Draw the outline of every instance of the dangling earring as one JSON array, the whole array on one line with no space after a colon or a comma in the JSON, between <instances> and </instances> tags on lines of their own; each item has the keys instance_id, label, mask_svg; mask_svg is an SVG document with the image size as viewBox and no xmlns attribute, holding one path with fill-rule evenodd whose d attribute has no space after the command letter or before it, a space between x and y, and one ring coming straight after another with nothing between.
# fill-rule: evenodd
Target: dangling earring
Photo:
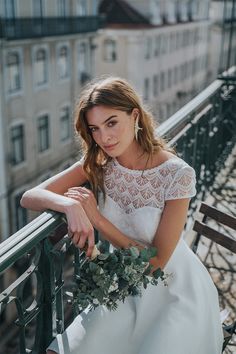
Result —
<instances>
[{"instance_id":1,"label":"dangling earring","mask_svg":"<svg viewBox=\"0 0 236 354\"><path fill-rule=\"evenodd\" d=\"M138 138L138 131L143 129L138 125L139 121L139 115L138 115L135 121L134 130L135 138L137 142Z\"/></svg>"}]
</instances>

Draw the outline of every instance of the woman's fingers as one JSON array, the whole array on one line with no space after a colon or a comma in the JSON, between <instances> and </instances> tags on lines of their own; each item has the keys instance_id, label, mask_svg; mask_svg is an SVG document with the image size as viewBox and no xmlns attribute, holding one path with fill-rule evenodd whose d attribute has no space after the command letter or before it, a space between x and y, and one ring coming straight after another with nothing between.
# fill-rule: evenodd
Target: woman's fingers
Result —
<instances>
[{"instance_id":1,"label":"woman's fingers","mask_svg":"<svg viewBox=\"0 0 236 354\"><path fill-rule=\"evenodd\" d=\"M91 257L94 247L95 244L94 233L90 233L88 236L88 247L86 253L87 256L90 257Z\"/></svg>"},{"instance_id":2,"label":"woman's fingers","mask_svg":"<svg viewBox=\"0 0 236 354\"><path fill-rule=\"evenodd\" d=\"M76 232L72 233L72 231L68 230L68 235L71 239L75 246L81 249L85 248L86 244L87 244L86 254L89 258L92 254L92 252L95 244L94 233L93 229L86 232Z\"/></svg>"}]
</instances>

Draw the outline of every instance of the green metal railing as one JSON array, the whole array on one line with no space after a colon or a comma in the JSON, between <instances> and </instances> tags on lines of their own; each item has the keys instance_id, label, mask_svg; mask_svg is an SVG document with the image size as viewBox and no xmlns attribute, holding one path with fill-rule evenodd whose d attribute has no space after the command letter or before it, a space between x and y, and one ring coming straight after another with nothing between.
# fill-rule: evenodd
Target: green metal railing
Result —
<instances>
[{"instance_id":1,"label":"green metal railing","mask_svg":"<svg viewBox=\"0 0 236 354\"><path fill-rule=\"evenodd\" d=\"M75 308L66 302L66 290L71 289L74 281L78 281L80 258L79 252L71 243L67 235L67 227L62 214L51 212L46 212L3 242L0 246L0 283L2 287L0 295L0 315L1 323L0 327L2 342L7 335L10 324L12 329L16 333L14 337L19 339L13 343L19 348L17 352L21 354L29 353L42 354L49 343L56 334L63 332L64 328L77 312ZM207 192L211 191L214 180L217 174L223 166L225 161L236 141L236 88L234 80L221 79L216 81L159 127L158 134L167 137L181 156L195 168L197 177L197 198L192 205L192 211L196 206L196 200L202 200ZM6 352L3 342L0 350L1 354ZM15 313L12 319L9 318L8 312Z\"/></svg>"}]
</instances>

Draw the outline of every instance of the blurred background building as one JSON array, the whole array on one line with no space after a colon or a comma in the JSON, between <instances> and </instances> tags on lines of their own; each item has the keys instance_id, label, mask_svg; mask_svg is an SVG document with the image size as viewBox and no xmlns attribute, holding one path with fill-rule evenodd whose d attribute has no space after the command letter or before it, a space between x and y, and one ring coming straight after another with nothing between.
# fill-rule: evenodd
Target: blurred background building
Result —
<instances>
[{"instance_id":1,"label":"blurred background building","mask_svg":"<svg viewBox=\"0 0 236 354\"><path fill-rule=\"evenodd\" d=\"M236 17L236 11L233 0L225 1L193 0L56 0L0 0L0 173L0 240L7 237L30 221L36 215L22 208L19 203L22 193L26 190L73 163L78 158L79 148L74 138L73 125L73 111L74 103L85 83L97 76L106 75L117 75L127 79L134 85L147 105L153 112L158 122L163 122L216 78L218 73L235 62L236 43L235 26L231 19ZM232 45L230 54L228 49L230 40Z\"/></svg>"},{"instance_id":2,"label":"blurred background building","mask_svg":"<svg viewBox=\"0 0 236 354\"><path fill-rule=\"evenodd\" d=\"M158 122L162 122L169 117L206 86L208 63L208 49L210 22L209 17L209 7L210 1L206 0L190 1L160 1L146 0L113 1L105 0L100 3L99 12L106 16L106 27L99 31L95 73L99 75L106 73L110 73L124 77L131 81L138 90L147 104L152 110Z\"/></svg>"},{"instance_id":3,"label":"blurred background building","mask_svg":"<svg viewBox=\"0 0 236 354\"><path fill-rule=\"evenodd\" d=\"M1 132L1 167L0 212L1 238L5 238L26 224L32 216L24 209L20 207L19 202L22 194L25 190L70 165L78 155L78 147L75 143L72 118L73 106L83 84L94 76L94 40L100 25L97 10L97 1L91 0L70 1L66 0L54 0L50 1L38 0L9 0L5 1L1 0L0 4L1 28L0 44L1 72L1 105L0 110Z\"/></svg>"}]
</instances>

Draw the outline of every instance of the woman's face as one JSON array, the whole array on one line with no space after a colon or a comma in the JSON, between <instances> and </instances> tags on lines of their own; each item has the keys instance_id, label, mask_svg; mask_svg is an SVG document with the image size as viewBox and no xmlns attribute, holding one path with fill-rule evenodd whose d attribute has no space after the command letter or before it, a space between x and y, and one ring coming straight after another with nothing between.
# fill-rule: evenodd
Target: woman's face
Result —
<instances>
[{"instance_id":1,"label":"woman's face","mask_svg":"<svg viewBox=\"0 0 236 354\"><path fill-rule=\"evenodd\" d=\"M137 109L133 109L132 113L130 115L123 111L118 110L105 106L96 106L91 109L87 113L87 120L88 126L90 130L94 140L108 155L112 157L116 157L120 156L135 142L134 137L134 128L135 118L137 117L138 111Z\"/></svg>"}]
</instances>

